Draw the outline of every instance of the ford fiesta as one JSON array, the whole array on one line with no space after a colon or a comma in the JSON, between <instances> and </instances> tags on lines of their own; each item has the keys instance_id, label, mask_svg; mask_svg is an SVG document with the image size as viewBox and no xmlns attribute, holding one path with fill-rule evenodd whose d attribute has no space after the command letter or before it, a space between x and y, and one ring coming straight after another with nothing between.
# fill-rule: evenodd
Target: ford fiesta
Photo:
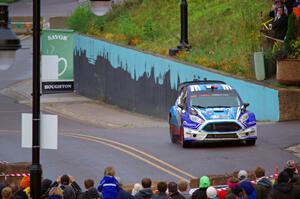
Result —
<instances>
[{"instance_id":1,"label":"ford fiesta","mask_svg":"<svg viewBox=\"0 0 300 199\"><path fill-rule=\"evenodd\" d=\"M182 147L186 147L189 143L196 142L234 141L243 141L249 145L255 145L257 137L256 119L254 114L246 109L249 104L243 102L238 93L229 85L221 81L208 81L195 81L182 83L179 87L179 94L176 100L175 105L171 107L169 114L170 138L173 143L177 142L181 143Z\"/></svg>"}]
</instances>

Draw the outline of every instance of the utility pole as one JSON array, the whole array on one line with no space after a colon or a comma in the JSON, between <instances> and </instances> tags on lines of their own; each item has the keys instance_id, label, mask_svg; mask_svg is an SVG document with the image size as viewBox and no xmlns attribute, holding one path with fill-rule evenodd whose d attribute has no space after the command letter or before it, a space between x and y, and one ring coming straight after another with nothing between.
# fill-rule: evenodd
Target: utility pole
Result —
<instances>
[{"instance_id":1,"label":"utility pole","mask_svg":"<svg viewBox=\"0 0 300 199\"><path fill-rule=\"evenodd\" d=\"M191 50L191 46L188 41L188 5L186 0L181 0L180 8L181 12L181 37L180 42L178 46L178 49L181 50L184 48L188 50Z\"/></svg>"}]
</instances>

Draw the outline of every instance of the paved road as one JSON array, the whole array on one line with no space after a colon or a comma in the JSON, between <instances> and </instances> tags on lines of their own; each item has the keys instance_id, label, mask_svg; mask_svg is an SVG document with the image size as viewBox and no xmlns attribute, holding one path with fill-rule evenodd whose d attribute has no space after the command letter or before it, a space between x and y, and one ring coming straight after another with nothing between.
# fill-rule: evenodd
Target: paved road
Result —
<instances>
[{"instance_id":1,"label":"paved road","mask_svg":"<svg viewBox=\"0 0 300 199\"><path fill-rule=\"evenodd\" d=\"M100 128L59 117L59 150L41 150L41 162L43 166L44 176L54 179L58 174L69 173L77 176L79 183L82 184L83 179L89 177L97 180L102 176L104 168L109 165L115 165L118 175L122 177L125 183L131 183L139 181L144 176L149 176L155 180L177 180L181 178L187 179L198 176L209 174L217 174L242 169L252 169L259 165L265 167L269 173L273 172L276 164L283 165L286 160L291 159L300 160L290 153L283 150L288 146L300 143L299 129L300 122L286 122L260 125L258 128L259 132L259 138L256 146L252 147L237 145L205 145L183 150L179 145L175 145L170 143L167 127L129 128ZM17 103L15 99L10 98L0 95L0 160L5 160L10 162L31 161L31 149L21 149L20 136L20 116L22 112L30 112L31 109L27 106ZM16 64L7 71L0 71L0 86L1 90L17 81L29 78L31 74L31 50L26 48L31 46L31 39L22 42L23 49L18 51ZM70 1L66 1L66 5L59 5L60 7L67 6Z\"/></svg>"}]
</instances>

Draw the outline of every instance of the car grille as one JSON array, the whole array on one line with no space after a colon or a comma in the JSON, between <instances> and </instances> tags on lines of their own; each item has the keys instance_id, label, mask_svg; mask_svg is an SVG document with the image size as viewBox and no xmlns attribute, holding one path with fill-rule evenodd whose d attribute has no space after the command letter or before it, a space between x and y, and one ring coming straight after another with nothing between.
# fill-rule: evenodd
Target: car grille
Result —
<instances>
[{"instance_id":1,"label":"car grille","mask_svg":"<svg viewBox=\"0 0 300 199\"><path fill-rule=\"evenodd\" d=\"M234 122L219 122L217 123L210 123L206 125L203 129L204 131L209 132L228 132L237 131L241 129L241 126Z\"/></svg>"},{"instance_id":2,"label":"car grille","mask_svg":"<svg viewBox=\"0 0 300 199\"><path fill-rule=\"evenodd\" d=\"M237 134L233 133L229 134L208 134L206 137L206 139L210 139L223 138L238 138Z\"/></svg>"}]
</instances>

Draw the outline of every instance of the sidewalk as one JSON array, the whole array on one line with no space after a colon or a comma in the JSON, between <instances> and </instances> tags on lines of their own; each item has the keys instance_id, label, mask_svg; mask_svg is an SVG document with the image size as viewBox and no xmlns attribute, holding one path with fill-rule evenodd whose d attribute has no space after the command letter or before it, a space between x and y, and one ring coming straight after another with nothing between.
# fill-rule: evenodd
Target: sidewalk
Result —
<instances>
[{"instance_id":1,"label":"sidewalk","mask_svg":"<svg viewBox=\"0 0 300 199\"><path fill-rule=\"evenodd\" d=\"M61 116L69 119L103 128L134 128L157 127L167 127L167 121L154 118L140 114L127 111L119 108L115 106L109 105L99 101L89 99L81 96L75 93L65 93L63 94L51 94L41 96L41 110L47 112L60 115ZM32 105L31 99L32 85L32 80L23 80L7 88L0 91L0 93L5 95L16 99L20 103L30 106Z\"/></svg>"}]
</instances>

